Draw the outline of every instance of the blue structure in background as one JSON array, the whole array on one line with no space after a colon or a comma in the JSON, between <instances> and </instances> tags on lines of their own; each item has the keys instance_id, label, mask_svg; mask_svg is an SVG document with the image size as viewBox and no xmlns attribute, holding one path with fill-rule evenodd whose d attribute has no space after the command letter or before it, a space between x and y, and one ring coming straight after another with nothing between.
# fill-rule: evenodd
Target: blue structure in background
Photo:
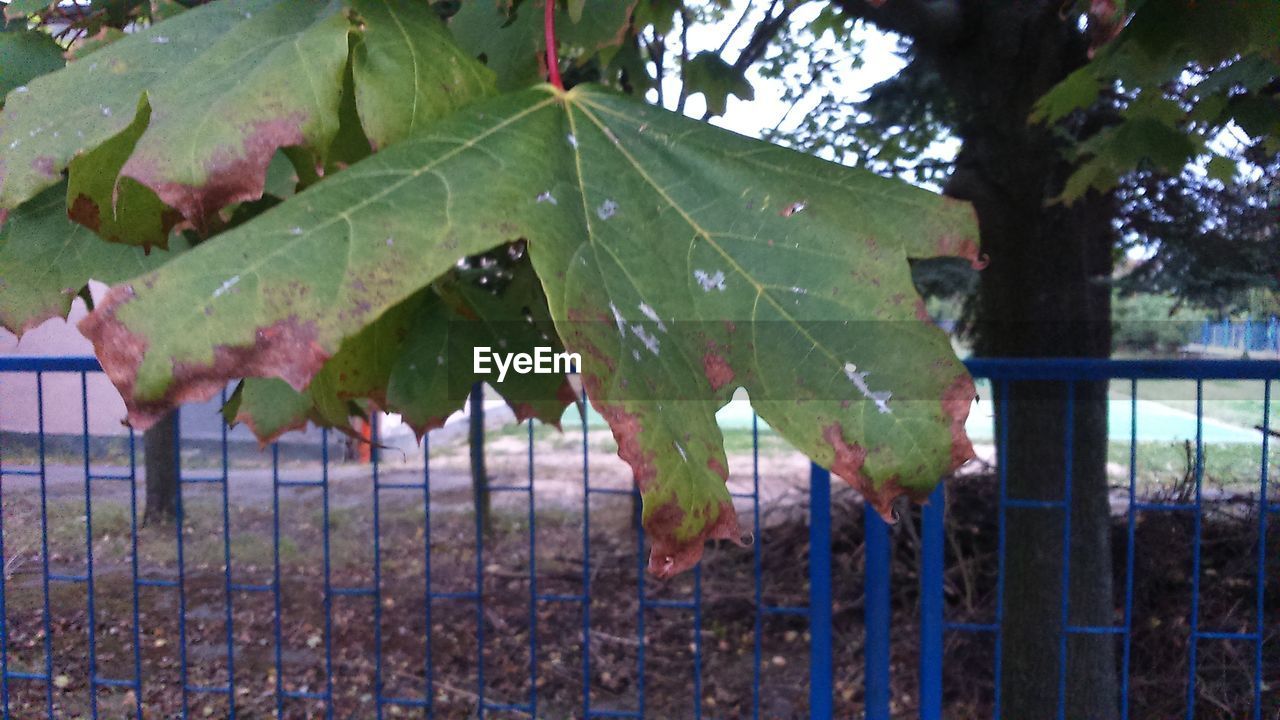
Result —
<instances>
[{"instance_id":1,"label":"blue structure in background","mask_svg":"<svg viewBox=\"0 0 1280 720\"><path fill-rule=\"evenodd\" d=\"M135 712L142 716L145 682L140 641L139 590L159 587L177 595L183 718L196 694L237 697L234 596L251 593L270 594L274 603L275 702L281 717L290 698L323 702L332 717L334 696L333 598L366 596L372 600L375 672L373 706L379 719L394 705L434 716L435 680L429 632L426 641L424 693L416 698L385 695L382 625L382 562L380 522L383 492L420 493L425 508L431 494L430 466L425 462L420 482L391 482L381 478L376 450L372 463L373 571L369 586L334 586L330 546L329 443L321 442L322 464L319 480L289 480L281 477L279 446L272 446L274 580L264 585L233 582L226 439L223 435L221 471L208 475L184 474L180 483L213 483L221 493L226 684L207 686L191 682L182 507L179 500L176 579L147 577L139 567L134 438L129 436L130 471L124 474L96 473L90 463L87 375L101 371L95 358L0 358L0 373L35 374L39 416L39 463L34 469L0 467L0 506L4 505L2 478L23 475L40 479L41 571L44 667L37 673L10 668L5 579L0 574L0 718L26 720L10 704L14 683L36 683L44 688L44 716L54 717L55 672L49 597L52 584L83 586L88 616L87 654L92 717L99 717L97 689L126 688L134 691ZM1197 641L1228 640L1252 646L1253 717L1262 720L1266 539L1269 516L1280 511L1280 503L1268 497L1268 452L1273 382L1280 379L1280 361L971 360L968 365L975 376L989 380L1007 403L1011 383L1032 380L1073 384L1094 381L1127 381L1133 398L1130 438L1138 437L1137 388L1140 381L1163 379L1195 380L1197 388L1197 428L1203 417L1203 381L1225 379L1262 381L1264 409L1257 497L1259 525L1255 625L1249 632L1229 632L1199 626L1203 437L1197 432L1194 500L1154 504L1137 498L1134 455L1129 473L1123 621L1115 626L1069 626L1065 591L1059 617L1045 619L1061 627L1059 653L1064 658L1069 635L1114 634L1123 644L1123 708L1128 718L1130 641L1134 625L1134 531L1137 512L1188 513L1195 520L1194 561L1186 718L1195 716ZM432 628L432 608L448 602L474 605L477 640L476 704L479 716L504 710L538 716L538 608L547 604L564 603L580 607L582 638L591 634L590 500L596 494L630 495L631 491L591 486L587 424L582 427L583 506L581 592L553 594L538 588L533 427L528 428L528 481L490 487L491 492L527 496L529 533L529 693L521 700L486 696L485 659L485 536L476 518L474 588L461 592L442 592L432 586L431 513L424 512L425 628ZM294 486L320 490L323 516L323 641L325 680L321 687L286 691L282 635L280 490ZM834 717L835 678L833 620L831 493L828 471L813 466L809 490L809 598L806 606L771 606L764 603L760 542L754 546L754 717L760 717L763 619L774 614L804 617L810 633L809 704L812 718ZM1000 657L1006 508L1029 502L1007 496L1004 463L998 463L1000 567L995 614L987 623L949 622L944 595L945 547L945 497L940 487L923 510L920 592L919 718L934 720L944 717L943 670L944 644L948 632L989 634L995 641L995 715L999 718ZM47 514L44 375L51 373L79 373L82 393L86 566L83 574L62 574L51 571ZM100 482L127 482L131 501L132 677L108 677L99 675L93 555L93 484ZM868 509L865 526L865 717L875 720L890 718L891 544L890 527ZM597 707L592 696L590 643L585 643L581 664L582 692L579 716L593 718L641 718L645 716L645 620L647 611L662 608L687 612L694 629L693 703L688 716L702 718L702 577L695 569L690 597L658 600L646 593L643 532L637 532L638 668L634 710ZM754 529L761 527L758 429L754 426L752 490L734 496L750 503ZM1070 532L1070 469L1065 499L1045 509L1066 514L1066 533ZM1065 662L1060 680L1059 717L1064 715ZM997 439L997 459L1006 453L1007 434ZM0 565L4 559L3 515L0 511ZM1071 546L1064 542L1064 574ZM1070 421L1064 443L1071 448Z\"/></svg>"},{"instance_id":2,"label":"blue structure in background","mask_svg":"<svg viewBox=\"0 0 1280 720\"><path fill-rule=\"evenodd\" d=\"M1239 321L1225 320L1218 321L1204 320L1198 333L1191 338L1189 342L1211 348L1237 351L1241 353L1274 353L1280 356L1280 317L1271 317L1265 320L1243 320Z\"/></svg>"}]
</instances>

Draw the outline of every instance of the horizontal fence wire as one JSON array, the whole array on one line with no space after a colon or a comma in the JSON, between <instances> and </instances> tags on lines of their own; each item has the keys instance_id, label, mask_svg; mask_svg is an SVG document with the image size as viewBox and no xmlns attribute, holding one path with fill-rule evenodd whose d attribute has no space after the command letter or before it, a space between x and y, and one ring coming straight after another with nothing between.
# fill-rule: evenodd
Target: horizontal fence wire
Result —
<instances>
[{"instance_id":1,"label":"horizontal fence wire","mask_svg":"<svg viewBox=\"0 0 1280 720\"><path fill-rule=\"evenodd\" d=\"M433 523L432 439L426 436L417 478L385 472L381 426L372 421L367 506L372 517L367 577L335 581L339 535L351 501L346 486L335 496L334 436L321 430L316 463L297 465L280 443L268 447L270 493L264 500L270 529L265 577L237 559L239 501L228 430L220 427L212 467L185 467L186 450L200 441L179 436L173 461L179 471L171 561L144 560L140 544L138 436L126 429L119 458L101 464L93 430L90 382L102 369L92 357L2 357L0 376L32 379L33 452L20 463L0 446L0 684L0 717L160 717L164 694L177 695L173 715L237 717L256 678L242 666L248 644L269 647L269 703L277 717L336 717L355 684L364 689L355 718L419 713L427 717L456 717L461 702L474 716L642 718L672 713L670 698L656 698L649 679L672 670L668 657L657 670L653 659L666 649L654 634L673 613L688 625L688 703L677 717L722 717L704 674L714 624L706 605L707 575L697 567L680 586L653 582L646 574L647 545L635 502L629 540L635 595L629 638L603 634L595 588L603 566L593 504L635 498L635 491L591 480L596 449L586 412L576 429L582 483L577 568L541 553L539 525L554 508L539 508L535 490L540 442L533 422L523 428L524 477L488 485L489 496L515 498L524 524L523 572L494 574L492 563L509 560L510 547L494 547L479 512L470 530L443 541ZM1072 637L1115 636L1118 645L1120 711L1130 718L1134 648L1137 527L1141 513L1182 513L1192 522L1185 714L1197 716L1197 653L1202 642L1238 642L1250 647L1251 715L1261 720L1271 709L1264 696L1269 626L1267 587L1269 514L1280 510L1268 494L1274 380L1280 379L1280 361L1206 361L973 359L966 363L974 376L992 383L998 417L1008 417L1011 400L1028 383L1052 383L1065 388L1062 500L1011 497L1008 478L1009 423L995 427L996 566L991 617L952 619L948 591L948 498L939 487L919 517L918 628L912 714L930 720L943 717L948 703L948 636L959 633L991 638L991 717L1002 717L1008 512L1044 511L1062 516L1061 597L1054 623L1057 628L1057 717L1067 718L1067 654ZM777 697L802 688L800 716L829 719L850 705L837 692L849 667L834 611L843 601L833 584L833 502L829 473L814 465L808 482L806 601L775 603L765 566L760 420L751 418L750 485L732 493L756 540L749 554L750 700L742 716L774 717ZM1228 379L1262 382L1261 459L1257 490L1256 590L1250 630L1242 631L1201 625L1205 497L1204 383ZM1070 607L1073 455L1077 390L1101 380L1126 385L1129 428L1121 604L1116 624L1075 624ZM904 666L895 660L893 578L900 569L903 522L891 527L867 507L862 524L864 549L858 703L868 719L903 716L897 692ZM1138 492L1139 383L1180 379L1196 384L1192 496L1175 501L1146 502ZM67 375L79 384L78 489L83 505L82 557L71 562L62 551L65 516L50 517L52 501L64 502L65 461L51 462L47 408L65 408L73 398L49 395L49 377ZM108 488L127 486L124 517L127 593L104 597L101 578L122 569L96 562L102 542L94 508ZM800 621L809 648L803 683L773 686L766 675L772 623ZM37 602L38 633L12 624L17 592L9 562L33 553L39 568L35 584L23 580L22 603ZM298 566L296 531L297 497L319 504L309 517L318 532L318 566ZM603 663L617 654L606 642L634 648L630 684L613 693L600 690ZM417 639L389 631L402 587L418 587ZM390 515L418 508L421 539L409 559ZM441 657L455 658L464 645L474 667L467 688L441 680ZM370 638L371 677L349 678L351 633ZM163 668L154 667L149 652L160 645L154 624L172 621L176 635ZM578 699L549 698L539 689L577 674ZM547 652L565 634L577 635L580 650L575 663ZM35 525L36 549L14 547L15 520ZM34 486L33 515L16 516L18 482ZM69 600L83 608L84 630L67 629L61 611ZM266 600L271 618L266 636L256 635L256 597ZM420 646L414 672L399 666L405 643ZM498 618L496 611L514 589L524 595L518 609ZM523 650L513 654L502 635L523 624ZM290 646L300 622L310 627L306 652ZM469 566L470 587L454 584L460 560ZM319 585L312 596L293 574L296 570ZM29 637L16 664L13 632ZM317 667L299 670L301 654L321 659ZM83 663L64 657L68 641L83 655ZM481 408L485 391L477 385L470 401ZM115 651L103 651L108 629ZM406 672L421 683L410 692ZM82 708L68 689L81 689ZM512 690L514 672L525 689Z\"/></svg>"}]
</instances>

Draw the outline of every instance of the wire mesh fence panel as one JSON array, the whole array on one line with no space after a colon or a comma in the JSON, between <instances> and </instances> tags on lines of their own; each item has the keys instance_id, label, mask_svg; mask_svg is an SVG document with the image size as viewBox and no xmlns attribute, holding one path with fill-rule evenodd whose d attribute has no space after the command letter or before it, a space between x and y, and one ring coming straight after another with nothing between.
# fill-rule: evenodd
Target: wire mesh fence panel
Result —
<instances>
[{"instance_id":1,"label":"wire mesh fence panel","mask_svg":"<svg viewBox=\"0 0 1280 720\"><path fill-rule=\"evenodd\" d=\"M1058 595L1045 617L1056 674L1050 679L1061 718L1079 680L1067 668L1099 641L1113 645L1117 706L1123 717L1271 717L1278 709L1280 603L1274 586L1279 560L1275 362L973 361L970 369L989 382L969 427L980 456L921 508L900 507L899 522L888 525L751 415L724 428L733 500L753 542L709 547L698 569L666 581L649 576L637 496L608 426L571 406L560 429L537 424L503 425L497 412L483 435L489 512L476 513L467 422L431 432L420 445L393 424L373 426L367 459L340 434L316 430L290 434L263 450L242 431L223 428L215 404L182 410L173 462L179 470L174 520L148 520L142 436L100 421L99 367L93 358L0 358L0 706L2 718L73 717L602 717L721 718L1006 716L1007 635L1011 514L1038 512L1059 536ZM1108 623L1082 619L1066 590L1082 566L1072 559L1072 483L1080 480L1071 415L1061 423L1065 483L1050 499L1021 497L1009 491L1009 424L986 427L1028 383L1051 383L1065 392L1064 413L1085 412L1075 389L1106 382L1112 605Z\"/></svg>"}]
</instances>

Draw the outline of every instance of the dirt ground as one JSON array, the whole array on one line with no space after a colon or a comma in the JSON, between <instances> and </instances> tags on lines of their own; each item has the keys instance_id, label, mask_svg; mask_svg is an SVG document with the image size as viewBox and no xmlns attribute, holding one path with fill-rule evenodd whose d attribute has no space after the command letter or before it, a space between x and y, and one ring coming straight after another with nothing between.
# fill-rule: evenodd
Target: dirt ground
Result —
<instances>
[{"instance_id":1,"label":"dirt ground","mask_svg":"<svg viewBox=\"0 0 1280 720\"><path fill-rule=\"evenodd\" d=\"M139 699L147 717L174 717L186 706L192 717L226 717L228 696L207 689L226 687L233 673L237 717L268 718L277 711L277 688L296 695L332 693L335 718L374 718L376 696L431 703L435 718L475 718L477 704L528 704L536 687L537 718L582 718L584 670L592 710L641 711L654 718L714 717L807 718L808 623L799 615L757 613L757 593L765 606L803 607L807 599L807 460L763 441L761 453L730 443L731 490L751 494L755 461L762 477L754 547L712 546L700 571L665 582L644 575L630 495L593 492L584 502L582 435L538 435L531 527L528 442L521 430L492 436L488 450L494 513L479 554L465 446L434 448L428 474L411 458L388 457L378 471L382 484L430 485L429 512L422 487L375 491L368 466L334 464L326 487L282 488L276 491L264 456L234 459L224 507L221 483L186 484L181 549L173 526L141 527L133 553L130 482L94 480L91 519L85 511L84 465L50 465L43 502L51 574L86 576L85 538L92 520L94 592L91 622L86 582L56 579L47 586L50 614L44 615L40 485L35 478L7 475L3 486L6 658L10 672L45 673L46 646L51 647L52 701L56 717L88 716L91 624L96 678L144 681L141 699L128 688L100 687L96 695L101 718L130 718ZM1131 717L1161 718L1184 714L1192 523L1186 514L1144 514L1137 528ZM950 484L947 593L949 620L987 623L993 615L996 565L992 478L980 472ZM1229 632L1254 629L1257 520L1241 500L1210 511L1204 526L1202 626ZM836 492L834 519L836 692L840 717L858 717L862 701L862 510L851 492ZM918 515L894 527L894 717L916 712L918 650ZM1252 644L1201 641L1199 718L1245 718L1252 698ZM945 684L949 717L991 716L994 646L988 636L947 635ZM1270 524L1264 704L1280 713L1280 519ZM625 491L630 479L606 432L588 437L590 488ZM16 718L43 717L48 701L45 683L15 679L8 684L8 704ZM292 481L321 481L318 465L284 453L280 477ZM325 703L304 697L282 701L284 718L324 717ZM1123 586L1126 527L1120 515L1113 530L1118 588ZM180 588L143 585L134 593L133 573L148 581L176 582L179 551L184 571ZM385 704L386 717L425 717L423 707ZM105 450L94 474L128 474ZM191 456L191 477L218 477L205 458ZM737 500L744 525L752 526L758 506L745 496ZM529 717L527 708L486 711L488 717ZM279 567L280 624L271 591ZM590 557L584 573L584 517ZM763 584L755 588L757 549ZM678 605L699 596L698 610ZM325 601L326 574L334 593Z\"/></svg>"}]
</instances>

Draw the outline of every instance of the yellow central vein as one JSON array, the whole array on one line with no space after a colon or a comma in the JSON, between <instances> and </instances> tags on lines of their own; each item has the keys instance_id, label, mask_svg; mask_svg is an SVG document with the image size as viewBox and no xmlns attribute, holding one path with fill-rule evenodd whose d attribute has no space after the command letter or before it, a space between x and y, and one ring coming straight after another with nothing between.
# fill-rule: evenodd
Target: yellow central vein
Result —
<instances>
[{"instance_id":1,"label":"yellow central vein","mask_svg":"<svg viewBox=\"0 0 1280 720\"><path fill-rule=\"evenodd\" d=\"M414 92L410 118L409 132L412 133L416 125L420 91L420 78L419 65L416 48L409 34L403 25L396 11L392 7L387 7L388 12L404 39L412 59Z\"/></svg>"}]
</instances>

